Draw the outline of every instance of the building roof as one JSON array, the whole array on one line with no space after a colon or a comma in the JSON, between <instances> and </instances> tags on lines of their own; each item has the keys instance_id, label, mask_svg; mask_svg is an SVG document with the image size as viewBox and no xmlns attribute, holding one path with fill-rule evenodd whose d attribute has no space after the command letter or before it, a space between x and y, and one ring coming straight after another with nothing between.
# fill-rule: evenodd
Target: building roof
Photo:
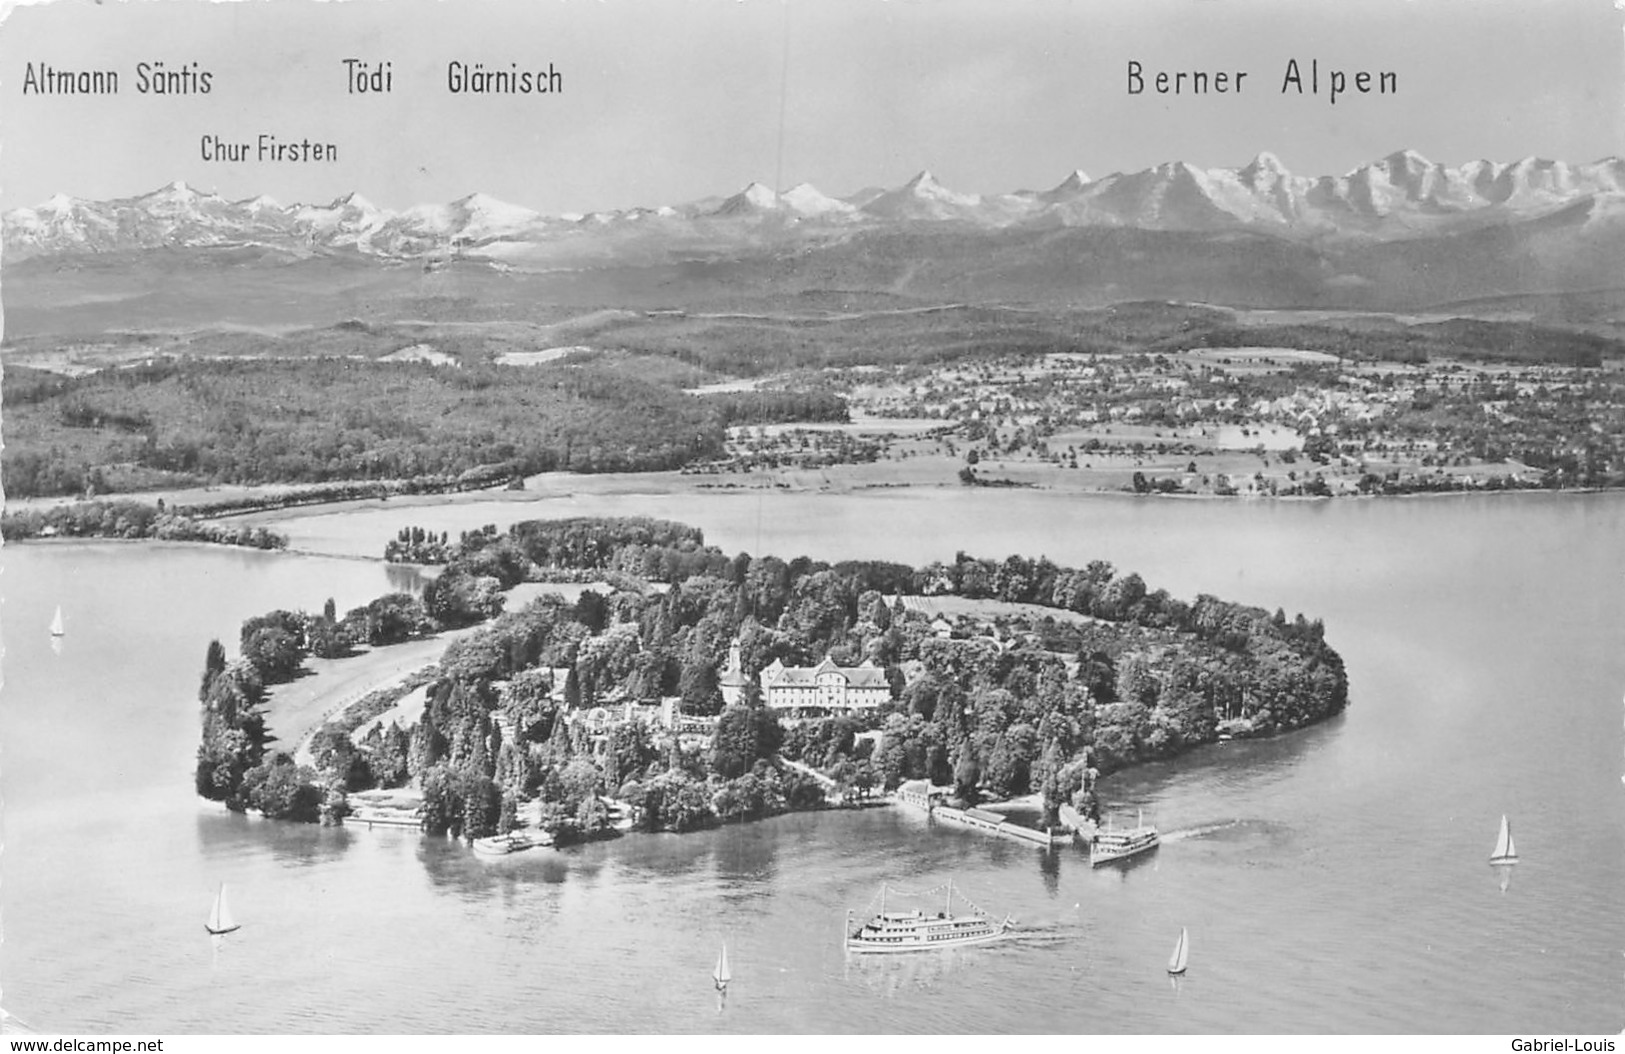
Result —
<instances>
[{"instance_id":1,"label":"building roof","mask_svg":"<svg viewBox=\"0 0 1625 1054\"><path fill-rule=\"evenodd\" d=\"M843 667L836 665L828 655L815 667L787 667L777 661L765 670L764 683L772 686L791 687L815 687L821 675L832 673L842 676L850 688L891 688L883 669L868 661L856 667Z\"/></svg>"}]
</instances>

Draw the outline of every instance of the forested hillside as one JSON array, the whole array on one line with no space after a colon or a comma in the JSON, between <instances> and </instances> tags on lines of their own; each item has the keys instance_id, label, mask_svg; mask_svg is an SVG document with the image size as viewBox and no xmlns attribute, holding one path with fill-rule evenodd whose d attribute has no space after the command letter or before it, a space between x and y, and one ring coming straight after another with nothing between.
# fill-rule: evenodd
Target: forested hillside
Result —
<instances>
[{"instance_id":1,"label":"forested hillside","mask_svg":"<svg viewBox=\"0 0 1625 1054\"><path fill-rule=\"evenodd\" d=\"M441 368L422 364L316 359L299 361L171 361L102 372L68 381L8 383L5 394L7 492L19 496L115 489L118 472L209 482L313 482L337 479L401 479L427 475L452 475L487 466L505 466L517 475L552 470L595 472L670 469L722 449L723 419L699 400L628 375L589 367Z\"/></svg>"}]
</instances>

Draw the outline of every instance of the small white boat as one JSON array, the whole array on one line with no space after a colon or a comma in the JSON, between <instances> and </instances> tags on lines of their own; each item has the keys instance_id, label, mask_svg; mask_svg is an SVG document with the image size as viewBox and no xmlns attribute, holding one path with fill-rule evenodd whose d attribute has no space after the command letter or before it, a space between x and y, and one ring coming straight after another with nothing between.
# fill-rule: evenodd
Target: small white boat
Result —
<instances>
[{"instance_id":1,"label":"small white boat","mask_svg":"<svg viewBox=\"0 0 1625 1054\"><path fill-rule=\"evenodd\" d=\"M1511 865L1519 862L1512 836L1508 817L1503 814L1495 848L1490 858L1491 865Z\"/></svg>"},{"instance_id":2,"label":"small white boat","mask_svg":"<svg viewBox=\"0 0 1625 1054\"><path fill-rule=\"evenodd\" d=\"M552 846L554 837L546 831L529 831L517 829L506 834L496 835L473 840L472 847L475 853L487 856L504 856L538 847Z\"/></svg>"},{"instance_id":3,"label":"small white boat","mask_svg":"<svg viewBox=\"0 0 1625 1054\"><path fill-rule=\"evenodd\" d=\"M240 927L231 914L227 899L226 888L223 881L218 890L212 906L206 928L211 935L222 935L236 930Z\"/></svg>"},{"instance_id":4,"label":"small white boat","mask_svg":"<svg viewBox=\"0 0 1625 1054\"><path fill-rule=\"evenodd\" d=\"M716 965L713 971L713 978L716 989L720 992L725 992L728 984L731 980L731 973L728 965L726 947L724 942Z\"/></svg>"},{"instance_id":5,"label":"small white boat","mask_svg":"<svg viewBox=\"0 0 1625 1054\"><path fill-rule=\"evenodd\" d=\"M1188 959L1188 936L1186 928L1182 927L1181 932L1168 964L1168 972L1172 975L1179 975L1185 972Z\"/></svg>"},{"instance_id":6,"label":"small white boat","mask_svg":"<svg viewBox=\"0 0 1625 1054\"><path fill-rule=\"evenodd\" d=\"M61 607L57 606L54 616L50 625L50 635L53 637L61 637L65 635L65 630L64 619Z\"/></svg>"}]
</instances>

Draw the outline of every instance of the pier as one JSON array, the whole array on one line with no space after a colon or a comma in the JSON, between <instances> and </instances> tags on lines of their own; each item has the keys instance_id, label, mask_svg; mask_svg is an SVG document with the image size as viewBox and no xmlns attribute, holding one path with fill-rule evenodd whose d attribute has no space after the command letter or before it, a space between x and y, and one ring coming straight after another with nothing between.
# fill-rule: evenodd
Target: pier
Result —
<instances>
[{"instance_id":1,"label":"pier","mask_svg":"<svg viewBox=\"0 0 1625 1054\"><path fill-rule=\"evenodd\" d=\"M962 809L946 804L949 788L933 786L923 779L901 783L893 797L897 803L923 811L931 819L1011 838L1047 849L1074 841L1074 828L1064 826L1039 829L1016 823L999 813L981 808Z\"/></svg>"},{"instance_id":2,"label":"pier","mask_svg":"<svg viewBox=\"0 0 1625 1054\"><path fill-rule=\"evenodd\" d=\"M411 790L397 789L356 792L346 796L352 811L342 820L346 827L386 828L422 830L422 794Z\"/></svg>"}]
</instances>

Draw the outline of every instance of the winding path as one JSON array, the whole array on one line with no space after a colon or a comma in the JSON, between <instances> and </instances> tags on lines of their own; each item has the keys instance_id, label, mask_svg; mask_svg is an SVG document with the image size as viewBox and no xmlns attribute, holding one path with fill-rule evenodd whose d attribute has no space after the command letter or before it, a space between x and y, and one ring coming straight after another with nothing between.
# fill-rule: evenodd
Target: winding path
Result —
<instances>
[{"instance_id":1,"label":"winding path","mask_svg":"<svg viewBox=\"0 0 1625 1054\"><path fill-rule=\"evenodd\" d=\"M779 760L788 767L812 777L824 788L826 794L834 792L837 784L834 779L801 762L788 759L780 755Z\"/></svg>"}]
</instances>

